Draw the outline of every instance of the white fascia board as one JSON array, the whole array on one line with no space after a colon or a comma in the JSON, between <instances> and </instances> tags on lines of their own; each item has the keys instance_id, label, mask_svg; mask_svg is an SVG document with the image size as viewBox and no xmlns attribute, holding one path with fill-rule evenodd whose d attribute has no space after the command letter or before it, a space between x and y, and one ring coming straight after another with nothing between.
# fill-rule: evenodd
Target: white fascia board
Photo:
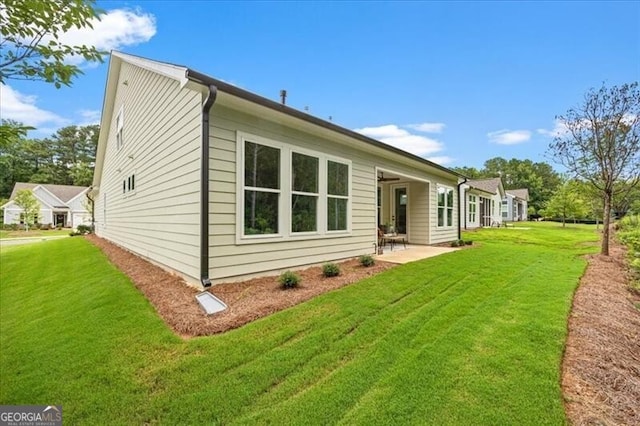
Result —
<instances>
[{"instance_id":1,"label":"white fascia board","mask_svg":"<svg viewBox=\"0 0 640 426\"><path fill-rule=\"evenodd\" d=\"M187 74L188 68L181 66L156 61L115 51L113 51L111 55L117 57L126 62L139 67L175 80L179 82L182 89L189 81Z\"/></svg>"}]
</instances>

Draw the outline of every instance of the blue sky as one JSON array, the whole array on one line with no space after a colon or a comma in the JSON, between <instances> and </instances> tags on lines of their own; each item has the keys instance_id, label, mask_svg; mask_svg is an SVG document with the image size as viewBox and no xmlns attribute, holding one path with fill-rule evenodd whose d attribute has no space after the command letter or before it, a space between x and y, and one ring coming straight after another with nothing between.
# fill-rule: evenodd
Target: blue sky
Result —
<instances>
[{"instance_id":1,"label":"blue sky","mask_svg":"<svg viewBox=\"0 0 640 426\"><path fill-rule=\"evenodd\" d=\"M363 133L448 166L482 166L485 160L497 156L549 162L544 154L554 132L559 130L554 117L580 102L588 88L640 80L640 2L298 2L271 2L141 1L102 1L97 4L106 13L91 33L79 32L68 35L69 40L95 44L102 49L111 49L184 65L277 101L280 89L288 90L287 104L297 109L309 108L309 113ZM85 74L76 79L71 88L56 89L43 83L10 81L1 88L1 118L14 118L37 127L34 137L46 137L63 125L96 123L99 119L107 71L107 60L102 66L81 65Z\"/></svg>"}]
</instances>

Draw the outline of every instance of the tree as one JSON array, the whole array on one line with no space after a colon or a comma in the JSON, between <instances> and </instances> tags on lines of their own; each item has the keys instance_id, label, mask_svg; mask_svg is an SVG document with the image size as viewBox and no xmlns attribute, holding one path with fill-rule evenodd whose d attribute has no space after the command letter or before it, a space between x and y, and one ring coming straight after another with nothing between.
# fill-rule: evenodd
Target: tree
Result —
<instances>
[{"instance_id":1,"label":"tree","mask_svg":"<svg viewBox=\"0 0 640 426\"><path fill-rule=\"evenodd\" d=\"M69 185L90 186L92 179L99 128L96 124L82 127L70 126L59 129L51 138L41 139L28 139L23 132L14 132L0 144L0 197L8 197L16 182L48 183ZM2 126L20 128L21 124L9 121L3 121Z\"/></svg>"},{"instance_id":2,"label":"tree","mask_svg":"<svg viewBox=\"0 0 640 426\"><path fill-rule=\"evenodd\" d=\"M586 181L597 190L603 200L604 210L601 254L609 255L610 222L613 197L619 192L615 185L622 181L637 184L640 180L640 93L637 82L608 88L604 85L598 90L590 89L585 96L584 102L576 107L569 109L566 114L556 117L560 123L566 127L567 131L556 137L550 145L550 153L556 161L566 167L569 173Z\"/></svg>"},{"instance_id":3,"label":"tree","mask_svg":"<svg viewBox=\"0 0 640 426\"><path fill-rule=\"evenodd\" d=\"M0 14L2 21L0 28L0 83L5 83L7 79L36 80L53 83L57 89L63 85L69 86L73 77L83 73L79 66L68 62L70 57L79 56L85 61L101 61L106 52L99 51L93 46L65 44L61 39L61 35L73 28L92 28L92 21L99 19L98 12L93 6L95 2L91 0L1 0L0 5Z\"/></svg>"},{"instance_id":4,"label":"tree","mask_svg":"<svg viewBox=\"0 0 640 426\"><path fill-rule=\"evenodd\" d=\"M40 209L40 205L30 189L24 189L18 191L14 199L15 204L23 210L22 214L25 227L26 231L28 231L30 226L36 221Z\"/></svg>"},{"instance_id":5,"label":"tree","mask_svg":"<svg viewBox=\"0 0 640 426\"><path fill-rule=\"evenodd\" d=\"M528 188L530 198L528 205L534 209L532 216L539 214L539 210L543 208L547 200L549 200L561 181L559 174L548 164L544 162L533 162L530 160L521 160L514 158L507 160L501 157L495 157L486 161L483 168L479 170L473 167L462 167L454 168L454 170L472 179L477 179L501 177L506 190L515 189Z\"/></svg>"},{"instance_id":6,"label":"tree","mask_svg":"<svg viewBox=\"0 0 640 426\"><path fill-rule=\"evenodd\" d=\"M470 179L479 179L485 177L484 172L473 167L461 166L463 167L454 167L453 170L469 178Z\"/></svg>"},{"instance_id":7,"label":"tree","mask_svg":"<svg viewBox=\"0 0 640 426\"><path fill-rule=\"evenodd\" d=\"M580 194L580 188L579 183L572 181L566 181L559 187L551 199L546 204L544 213L548 216L561 218L564 227L567 219L571 218L575 219L585 217L588 211L587 204Z\"/></svg>"},{"instance_id":8,"label":"tree","mask_svg":"<svg viewBox=\"0 0 640 426\"><path fill-rule=\"evenodd\" d=\"M637 183L622 181L615 185L616 189L612 200L612 211L616 217L623 217L629 212L636 201L640 201L640 187Z\"/></svg>"},{"instance_id":9,"label":"tree","mask_svg":"<svg viewBox=\"0 0 640 426\"><path fill-rule=\"evenodd\" d=\"M32 173L30 166L24 157L22 148L26 140L26 130L22 124L9 120L2 120L0 127L0 197L9 197L16 181L27 181Z\"/></svg>"}]
</instances>

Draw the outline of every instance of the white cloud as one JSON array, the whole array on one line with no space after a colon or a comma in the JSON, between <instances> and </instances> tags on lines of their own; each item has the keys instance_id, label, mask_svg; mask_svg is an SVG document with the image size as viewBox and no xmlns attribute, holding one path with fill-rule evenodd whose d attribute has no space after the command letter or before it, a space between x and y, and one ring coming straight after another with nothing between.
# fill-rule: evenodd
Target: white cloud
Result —
<instances>
[{"instance_id":1,"label":"white cloud","mask_svg":"<svg viewBox=\"0 0 640 426\"><path fill-rule=\"evenodd\" d=\"M114 9L100 16L100 20L92 20L92 28L87 27L78 29L74 27L59 37L60 43L71 45L84 45L93 46L100 50L108 51L142 43L149 41L156 33L156 26L155 17L151 14L145 13L138 9L134 10L124 9ZM66 61L77 64L83 61L80 56L68 57Z\"/></svg>"},{"instance_id":2,"label":"white cloud","mask_svg":"<svg viewBox=\"0 0 640 426\"><path fill-rule=\"evenodd\" d=\"M83 109L78 111L78 115L81 117L80 121L78 125L81 126L91 125L100 123L101 111L97 110L89 110Z\"/></svg>"},{"instance_id":3,"label":"white cloud","mask_svg":"<svg viewBox=\"0 0 640 426\"><path fill-rule=\"evenodd\" d=\"M4 119L11 119L33 127L37 127L44 124L61 126L70 123L68 120L50 111L44 110L40 108L36 105L37 97L33 95L26 95L19 92L6 85L2 84L0 90L2 101L0 104L0 115Z\"/></svg>"},{"instance_id":4,"label":"white cloud","mask_svg":"<svg viewBox=\"0 0 640 426\"><path fill-rule=\"evenodd\" d=\"M426 123L413 124L406 126L415 130L426 133L442 133L446 125L443 123L434 123L424 122Z\"/></svg>"},{"instance_id":5,"label":"white cloud","mask_svg":"<svg viewBox=\"0 0 640 426\"><path fill-rule=\"evenodd\" d=\"M438 152L443 150L443 144L434 139L419 135L413 134L406 130L401 128L394 124L375 127L369 127L353 130L364 135L381 141L395 147L419 156L424 156Z\"/></svg>"},{"instance_id":6,"label":"white cloud","mask_svg":"<svg viewBox=\"0 0 640 426\"><path fill-rule=\"evenodd\" d=\"M491 132L490 131L487 135L490 141L497 144L504 145L514 145L522 143L527 141L531 139L532 132L527 130L516 130L512 131L507 129L497 131Z\"/></svg>"},{"instance_id":7,"label":"white cloud","mask_svg":"<svg viewBox=\"0 0 640 426\"><path fill-rule=\"evenodd\" d=\"M431 157L427 157L428 160L440 165L445 165L450 164L455 161L455 159L451 157L447 156L435 156Z\"/></svg>"},{"instance_id":8,"label":"white cloud","mask_svg":"<svg viewBox=\"0 0 640 426\"><path fill-rule=\"evenodd\" d=\"M544 129L537 129L537 133L552 138L562 136L568 133L569 131L565 124L559 120L555 119L554 126L552 130Z\"/></svg>"}]
</instances>

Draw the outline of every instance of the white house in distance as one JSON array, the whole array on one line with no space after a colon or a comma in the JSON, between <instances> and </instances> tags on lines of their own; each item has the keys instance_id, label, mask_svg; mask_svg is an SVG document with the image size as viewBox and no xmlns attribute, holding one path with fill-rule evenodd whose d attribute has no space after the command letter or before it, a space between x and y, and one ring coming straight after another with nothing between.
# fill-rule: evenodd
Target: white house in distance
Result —
<instances>
[{"instance_id":1,"label":"white house in distance","mask_svg":"<svg viewBox=\"0 0 640 426\"><path fill-rule=\"evenodd\" d=\"M502 217L504 221L526 221L528 218L528 206L529 196L528 189L515 189L506 191L506 194L502 201Z\"/></svg>"},{"instance_id":2,"label":"white house in distance","mask_svg":"<svg viewBox=\"0 0 640 426\"><path fill-rule=\"evenodd\" d=\"M460 206L460 213L462 220L461 226L465 229L472 229L480 227L500 226L502 222L501 212L500 208L502 200L505 196L505 191L502 182L500 178L488 178L490 179L468 180L461 185L461 198L463 201Z\"/></svg>"},{"instance_id":3,"label":"white house in distance","mask_svg":"<svg viewBox=\"0 0 640 426\"><path fill-rule=\"evenodd\" d=\"M458 239L458 174L444 167L316 117L184 67L112 51L108 72L92 193L95 197L95 230L98 235L185 277L189 282L207 285L259 275L275 274L287 269L374 253L379 225L392 219L410 243L427 245Z\"/></svg>"},{"instance_id":4,"label":"white house in distance","mask_svg":"<svg viewBox=\"0 0 640 426\"><path fill-rule=\"evenodd\" d=\"M46 184L23 183L17 182L14 187L8 202L2 206L4 210L4 224L23 224L22 209L15 203L14 198L19 190L30 189L41 206L37 222L41 224L50 224L55 227L59 226L71 228L75 228L81 224L91 225L91 214L86 210L84 201L89 188L78 186Z\"/></svg>"}]
</instances>

